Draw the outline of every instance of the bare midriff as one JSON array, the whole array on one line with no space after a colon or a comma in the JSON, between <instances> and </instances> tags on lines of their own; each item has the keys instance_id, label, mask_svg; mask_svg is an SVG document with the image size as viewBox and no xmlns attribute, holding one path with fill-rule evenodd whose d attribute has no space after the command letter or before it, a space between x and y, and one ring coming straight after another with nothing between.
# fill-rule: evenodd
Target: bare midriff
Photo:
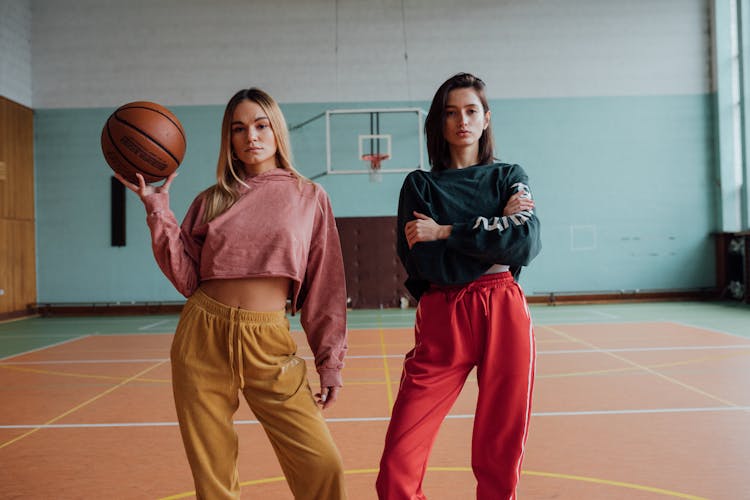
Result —
<instances>
[{"instance_id":1,"label":"bare midriff","mask_svg":"<svg viewBox=\"0 0 750 500\"><path fill-rule=\"evenodd\" d=\"M254 277L252 278L218 279L203 281L200 286L201 290L211 298L223 304L251 311L264 312L284 310L286 306L292 279L285 277Z\"/></svg>"}]
</instances>

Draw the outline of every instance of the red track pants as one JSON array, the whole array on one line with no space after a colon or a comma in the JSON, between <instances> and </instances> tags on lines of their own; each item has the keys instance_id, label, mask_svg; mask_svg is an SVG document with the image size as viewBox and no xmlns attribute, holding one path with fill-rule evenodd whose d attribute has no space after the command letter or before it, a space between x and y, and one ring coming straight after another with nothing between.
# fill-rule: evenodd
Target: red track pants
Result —
<instances>
[{"instance_id":1,"label":"red track pants","mask_svg":"<svg viewBox=\"0 0 750 500\"><path fill-rule=\"evenodd\" d=\"M401 383L387 433L376 486L380 500L411 500L426 499L422 486L429 455L441 423L453 405L471 370L476 366L479 389L472 440L472 468L477 481L477 500L515 499L530 417L535 364L535 346L531 320L522 290L508 272L484 276L463 287L433 287L420 298L415 327L415 347L406 356Z\"/></svg>"}]
</instances>

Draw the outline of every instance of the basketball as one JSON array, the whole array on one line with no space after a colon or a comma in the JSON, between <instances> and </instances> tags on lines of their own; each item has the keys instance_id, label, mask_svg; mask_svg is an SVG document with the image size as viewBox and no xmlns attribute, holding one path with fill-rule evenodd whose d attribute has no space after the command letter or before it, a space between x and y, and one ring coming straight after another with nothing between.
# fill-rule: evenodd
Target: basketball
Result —
<instances>
[{"instance_id":1,"label":"basketball","mask_svg":"<svg viewBox=\"0 0 750 500\"><path fill-rule=\"evenodd\" d=\"M183 159L186 147L186 140L183 127L174 114L166 108L156 103L143 101L127 103L120 107L111 114L104 125L101 136L101 146L105 160L112 169L133 183L138 183L136 173L141 173L147 183L163 180L178 168Z\"/></svg>"}]
</instances>

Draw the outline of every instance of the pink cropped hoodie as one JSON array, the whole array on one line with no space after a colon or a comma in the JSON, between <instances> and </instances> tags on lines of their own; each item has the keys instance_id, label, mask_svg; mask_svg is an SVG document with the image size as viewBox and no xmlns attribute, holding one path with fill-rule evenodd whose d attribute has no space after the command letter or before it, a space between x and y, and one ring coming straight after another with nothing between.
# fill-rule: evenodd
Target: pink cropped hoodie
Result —
<instances>
[{"instance_id":1,"label":"pink cropped hoodie","mask_svg":"<svg viewBox=\"0 0 750 500\"><path fill-rule=\"evenodd\" d=\"M322 387L342 386L341 371L346 350L346 294L343 261L338 234L329 199L321 186L305 181L300 182L290 171L278 168L244 180L249 187L240 186L241 197L227 210L207 223L202 222L206 204L200 194L190 206L181 227L170 209L168 193L155 193L144 198L148 225L151 231L153 252L160 268L181 294L190 298L203 280L274 276L291 278L293 285L291 293L292 312L301 311L301 323L313 352Z\"/></svg>"}]
</instances>

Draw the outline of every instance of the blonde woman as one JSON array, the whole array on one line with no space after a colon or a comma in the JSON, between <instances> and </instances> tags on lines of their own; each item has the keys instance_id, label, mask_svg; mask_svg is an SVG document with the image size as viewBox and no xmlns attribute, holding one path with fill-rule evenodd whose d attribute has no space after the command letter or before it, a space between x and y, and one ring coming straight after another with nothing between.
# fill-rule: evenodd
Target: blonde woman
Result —
<instances>
[{"instance_id":1,"label":"blonde woman","mask_svg":"<svg viewBox=\"0 0 750 500\"><path fill-rule=\"evenodd\" d=\"M240 492L237 467L238 441L232 420L241 392L270 439L293 495L298 499L345 499L342 461L320 411L335 403L342 383L341 372L346 346L346 293L341 249L328 195L293 169L287 127L281 110L271 96L255 87L237 92L228 102L224 114L216 184L197 196L180 227L169 207L168 193L175 174L158 187L147 185L139 175L137 185L117 177L144 202L155 257L160 267L181 294L188 298L174 336L171 352L173 390L180 428L199 499L239 498ZM314 356L322 390L313 396L306 378L305 360L295 355L297 347L291 336L284 306L290 297L293 311L301 310L301 322Z\"/></svg>"}]
</instances>

